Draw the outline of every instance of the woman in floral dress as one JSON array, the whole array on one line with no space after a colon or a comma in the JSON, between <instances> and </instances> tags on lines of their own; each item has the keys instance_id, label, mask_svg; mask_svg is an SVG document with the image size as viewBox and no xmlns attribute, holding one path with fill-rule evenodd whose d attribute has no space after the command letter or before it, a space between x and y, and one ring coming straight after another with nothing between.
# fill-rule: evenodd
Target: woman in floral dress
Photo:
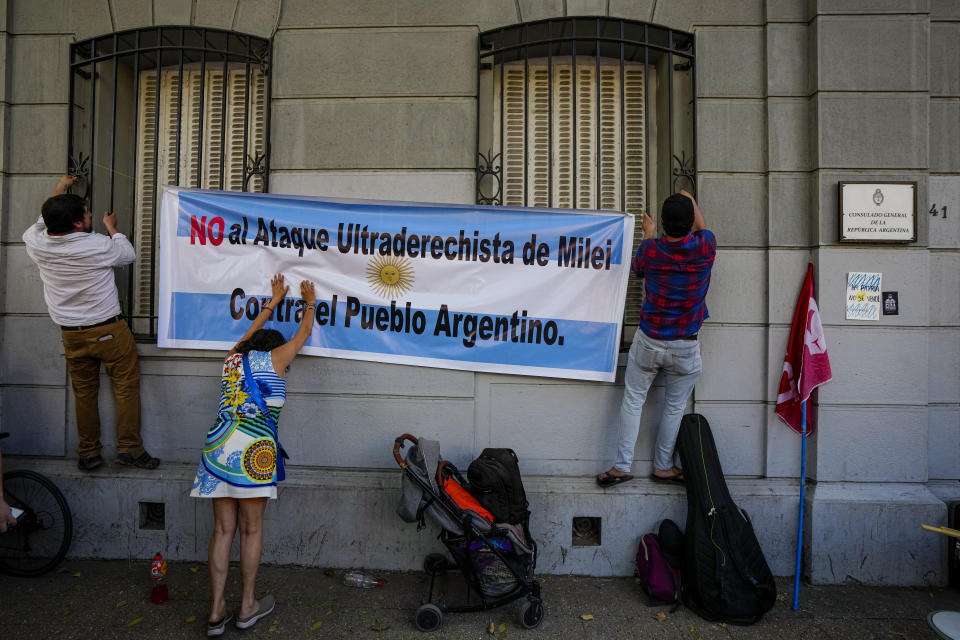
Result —
<instances>
[{"instance_id":1,"label":"woman in floral dress","mask_svg":"<svg viewBox=\"0 0 960 640\"><path fill-rule=\"evenodd\" d=\"M190 496L212 499L215 524L208 555L212 595L207 636L220 636L234 616L227 607L224 595L232 543L239 524L242 595L236 622L237 628L246 629L273 611L276 600L269 594L258 601L254 596L255 581L261 556L263 516L267 500L277 498L276 482L283 479L283 451L278 442L277 421L285 400L285 376L288 366L309 337L314 321L316 300L313 283L304 280L300 286L302 300L292 306L301 317L299 329L288 342L279 331L263 328L275 308L282 303L288 290L281 273L271 279L272 299L265 304L249 329L226 357L222 372L218 418L208 432L201 460ZM251 376L257 389L250 388Z\"/></svg>"}]
</instances>

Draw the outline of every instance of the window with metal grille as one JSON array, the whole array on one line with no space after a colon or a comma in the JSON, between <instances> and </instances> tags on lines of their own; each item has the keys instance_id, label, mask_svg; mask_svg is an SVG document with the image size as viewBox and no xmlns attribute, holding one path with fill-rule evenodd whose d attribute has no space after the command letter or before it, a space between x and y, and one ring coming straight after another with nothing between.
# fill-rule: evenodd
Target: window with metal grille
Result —
<instances>
[{"instance_id":1,"label":"window with metal grille","mask_svg":"<svg viewBox=\"0 0 960 640\"><path fill-rule=\"evenodd\" d=\"M695 125L694 44L693 35L635 21L606 18L558 18L514 25L482 33L479 40L477 202L481 204L618 210L640 215L645 209L658 218L659 205L668 195L682 188L695 193ZM624 342L631 341L642 303L642 284L631 278L625 309ZM637 219L634 246L642 239L642 226Z\"/></svg>"},{"instance_id":2,"label":"window with metal grille","mask_svg":"<svg viewBox=\"0 0 960 640\"><path fill-rule=\"evenodd\" d=\"M268 159L270 42L261 38L213 29L178 27L161 27L127 31L76 43L71 48L71 97L69 171L82 177L79 190L90 202L92 211L117 210L120 227L137 249L137 259L130 267L117 272L121 303L136 335L149 338L156 337L157 254L154 246L162 185L245 191L266 191L268 187Z\"/></svg>"}]
</instances>

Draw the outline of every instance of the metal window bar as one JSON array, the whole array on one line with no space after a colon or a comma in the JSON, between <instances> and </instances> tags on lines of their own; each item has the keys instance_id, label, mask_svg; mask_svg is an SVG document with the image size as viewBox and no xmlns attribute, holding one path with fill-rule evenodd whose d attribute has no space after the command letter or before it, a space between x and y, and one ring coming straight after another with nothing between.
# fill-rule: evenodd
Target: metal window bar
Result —
<instances>
[{"instance_id":1,"label":"metal window bar","mask_svg":"<svg viewBox=\"0 0 960 640\"><path fill-rule=\"evenodd\" d=\"M139 105L140 55L136 53L132 56L134 60L132 101L133 109L132 117L133 131L131 138L131 156L133 163L133 175L137 175L137 146L139 123ZM126 310L129 317L133 315L134 283L134 275L131 268L127 282ZM132 198L131 209L131 216L136 208L136 183L131 191ZM140 47L140 31L135 33L135 46L138 51Z\"/></svg>"},{"instance_id":2,"label":"metal window bar","mask_svg":"<svg viewBox=\"0 0 960 640\"><path fill-rule=\"evenodd\" d=\"M271 111L269 107L271 101L272 89L269 74L270 51L264 40L263 60L261 60L261 67L264 77L265 96L264 137L264 152L263 161L264 165L261 173L262 183L262 192L269 192L270 159L271 139L270 141Z\"/></svg>"},{"instance_id":3,"label":"metal window bar","mask_svg":"<svg viewBox=\"0 0 960 640\"><path fill-rule=\"evenodd\" d=\"M650 181L651 172L649 170L649 62L649 48L644 48L644 81L647 85L644 95L644 143L647 147L645 157L645 163L647 167L644 178L644 195L643 197L644 211L649 211ZM644 39L649 41L649 25L644 25ZM660 219L655 213L651 213L656 221Z\"/></svg>"},{"instance_id":4,"label":"metal window bar","mask_svg":"<svg viewBox=\"0 0 960 640\"><path fill-rule=\"evenodd\" d=\"M178 53L178 69L177 92L177 123L175 143L178 154L181 145L183 102L183 76L184 54L183 48L185 36L184 30L180 30L180 40L181 48ZM180 185L180 163L178 156L174 169L176 183Z\"/></svg>"},{"instance_id":5,"label":"metal window bar","mask_svg":"<svg viewBox=\"0 0 960 640\"><path fill-rule=\"evenodd\" d=\"M160 145L160 99L162 83L162 53L159 46L162 40L162 30L158 28L157 32L156 67L156 86L154 120L154 148L152 174L153 178L153 194L151 200L151 238L156 246L156 222L157 200L160 193L157 173ZM156 335L156 329L153 325L153 319L156 314L154 297L152 292L156 274L156 251L150 250L150 281L151 285L149 297L149 315L151 319L150 335ZM128 302L132 309L133 301ZM132 272L131 278L135 276Z\"/></svg>"},{"instance_id":6,"label":"metal window bar","mask_svg":"<svg viewBox=\"0 0 960 640\"><path fill-rule=\"evenodd\" d=\"M572 148L571 160L572 164L572 198L573 208L577 208L579 204L578 173L579 158L578 153L578 134L577 121L578 123L577 108L578 104L577 95L578 86L577 77L577 61L576 18L572 19L572 31L573 35L572 46L572 118L571 126L572 132L571 138Z\"/></svg>"},{"instance_id":7,"label":"metal window bar","mask_svg":"<svg viewBox=\"0 0 960 640\"><path fill-rule=\"evenodd\" d=\"M674 125L674 60L672 51L667 55L668 97L668 126L669 156L668 161L672 164L675 153L674 146L674 140L675 136ZM668 42L672 50L673 41L673 31L668 32ZM669 173L667 177L669 181Z\"/></svg>"},{"instance_id":8,"label":"metal window bar","mask_svg":"<svg viewBox=\"0 0 960 640\"><path fill-rule=\"evenodd\" d=\"M229 82L228 61L228 56L224 53L222 76L221 115L220 150L219 174L218 189L223 191L224 185L224 179L226 155L226 145L225 147L227 128L227 103L228 99L227 95Z\"/></svg>"},{"instance_id":9,"label":"metal window bar","mask_svg":"<svg viewBox=\"0 0 960 640\"><path fill-rule=\"evenodd\" d=\"M602 135L601 126L602 112L601 89L601 76L600 61L601 55L600 42L598 38L595 44L595 85L596 119L595 152L595 205L593 208L598 209L602 208L601 195L602 185L601 181L602 167ZM599 38L600 34L600 19L595 20L596 37Z\"/></svg>"},{"instance_id":10,"label":"metal window bar","mask_svg":"<svg viewBox=\"0 0 960 640\"><path fill-rule=\"evenodd\" d=\"M243 146L241 176L242 191L247 191L247 180L248 176L247 161L249 145L248 138L248 131L250 111L250 84L251 72L250 63L248 60L245 64L244 103L243 118ZM248 39L248 53L250 49Z\"/></svg>"},{"instance_id":11,"label":"metal window bar","mask_svg":"<svg viewBox=\"0 0 960 640\"><path fill-rule=\"evenodd\" d=\"M554 208L553 171L554 152L553 145L553 85L553 45L549 44L547 49L548 53L548 71L547 75L548 81L547 91L548 111L548 177L547 181L548 189L548 207ZM552 34L552 22L548 22L548 39Z\"/></svg>"},{"instance_id":12,"label":"metal window bar","mask_svg":"<svg viewBox=\"0 0 960 640\"><path fill-rule=\"evenodd\" d=\"M177 83L175 152L172 161L177 184L181 179L181 150L183 135L183 82L185 61L200 56L201 85L197 157L198 177L197 186L202 186L203 104L207 53L215 54L223 58L223 103L221 113L224 124L220 138L219 186L223 186L225 172L226 118L228 71L231 65L245 65L243 148L245 152L251 143L249 131L251 64L257 63L265 77L269 75L272 41L222 30L185 27L152 27L124 31L72 44L70 54L70 114L68 120L67 170L84 178L86 196L108 202L110 211L116 206L118 175L136 180L117 168L117 138L125 133L117 130L117 113L121 95L132 102L132 127L129 163L133 174L147 175L138 164L138 137L140 133L140 110L141 72L156 69L156 93L153 99L153 125L155 133L150 182L152 189L150 226L152 237L156 236L159 189L160 121L164 62L176 54ZM156 252L151 250L149 265L148 317L138 315L134 306L135 265L128 267L125 308L130 319L139 318L148 322L148 338L157 335L156 301L152 294L156 281ZM264 155L253 169L262 179L262 191L268 191L269 160L270 83L264 80ZM112 91L106 93L98 84L104 79L97 76L97 67L109 62L112 66ZM84 158L76 137L84 134L76 119L82 112L89 128L88 156ZM101 128L108 137L108 158L100 158L96 151L98 133ZM121 93L119 68L121 64L131 65L132 71L128 87ZM131 193L130 225L135 225L137 193L144 186L135 181ZM95 184L95 167L110 171L104 185ZM89 79L89 94L81 94L76 75ZM187 41L186 34L198 31L201 36L199 43ZM98 105L98 94L109 96L110 104ZM101 109L109 109L109 126L101 114ZM243 160L244 186L250 174ZM212 40L211 34L223 40L222 46Z\"/></svg>"},{"instance_id":13,"label":"metal window bar","mask_svg":"<svg viewBox=\"0 0 960 640\"><path fill-rule=\"evenodd\" d=\"M110 147L109 176L110 186L108 211L114 211L115 169L115 152L116 126L111 126L109 142ZM116 122L116 111L118 72L118 58L114 58L113 61L111 115L111 122ZM118 38L117 34L113 34L113 52L117 49Z\"/></svg>"},{"instance_id":14,"label":"metal window bar","mask_svg":"<svg viewBox=\"0 0 960 640\"><path fill-rule=\"evenodd\" d=\"M96 62L90 62L90 131L89 131L90 145L88 157L89 165L88 180L92 182L94 174L94 169L96 160L95 155L95 133L96 129L95 125L96 105L96 89L97 85ZM87 191L91 200L89 208L94 209L92 202L94 194L91 189ZM91 47L95 47L95 41L91 43Z\"/></svg>"},{"instance_id":15,"label":"metal window bar","mask_svg":"<svg viewBox=\"0 0 960 640\"><path fill-rule=\"evenodd\" d=\"M530 145L528 128L529 120L527 116L530 112L529 79L529 62L528 49L524 48L524 66L523 107L524 111L523 124L523 140L524 156L523 169L524 175L523 186L524 190L523 195L523 206L529 206L528 200L531 189L528 174L529 161L528 161Z\"/></svg>"},{"instance_id":16,"label":"metal window bar","mask_svg":"<svg viewBox=\"0 0 960 640\"><path fill-rule=\"evenodd\" d=\"M627 120L626 116L627 106L627 72L624 66L624 58L625 54L623 40L623 24L621 21L620 26L620 115L620 156L623 160L625 168L627 157ZM625 170L620 172L620 208L627 211L627 172ZM640 222L643 223L642 217Z\"/></svg>"},{"instance_id":17,"label":"metal window bar","mask_svg":"<svg viewBox=\"0 0 960 640\"><path fill-rule=\"evenodd\" d=\"M697 129L696 125L697 119L697 98L696 67L691 64L691 79L692 87L691 91L692 103L692 120L694 124L692 131L692 149L693 157L692 161L693 165L692 169L693 173L693 194L696 198L698 195L696 179L696 161L698 157L697 136ZM695 59L696 51L696 42L692 38L690 43L692 56L691 61Z\"/></svg>"}]
</instances>

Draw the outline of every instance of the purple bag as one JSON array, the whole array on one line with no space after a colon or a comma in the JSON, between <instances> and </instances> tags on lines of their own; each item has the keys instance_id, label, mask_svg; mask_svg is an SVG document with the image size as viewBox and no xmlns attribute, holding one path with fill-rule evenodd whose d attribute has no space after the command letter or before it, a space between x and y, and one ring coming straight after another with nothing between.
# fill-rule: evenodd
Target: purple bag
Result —
<instances>
[{"instance_id":1,"label":"purple bag","mask_svg":"<svg viewBox=\"0 0 960 640\"><path fill-rule=\"evenodd\" d=\"M680 598L681 575L679 570L672 567L665 557L661 548L660 535L651 533L643 536L640 541L636 558L636 575L642 587L655 604L670 604L678 602Z\"/></svg>"}]
</instances>

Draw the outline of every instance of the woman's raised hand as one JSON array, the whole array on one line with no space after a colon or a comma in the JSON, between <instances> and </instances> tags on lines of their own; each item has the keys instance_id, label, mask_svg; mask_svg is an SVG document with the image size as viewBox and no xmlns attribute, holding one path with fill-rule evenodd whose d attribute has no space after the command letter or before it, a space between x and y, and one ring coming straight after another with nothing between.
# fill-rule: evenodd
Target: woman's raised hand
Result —
<instances>
[{"instance_id":1,"label":"woman's raised hand","mask_svg":"<svg viewBox=\"0 0 960 640\"><path fill-rule=\"evenodd\" d=\"M271 304L274 307L282 301L286 295L290 287L284 283L284 275L279 273L272 277L271 282L272 295Z\"/></svg>"},{"instance_id":2,"label":"woman's raised hand","mask_svg":"<svg viewBox=\"0 0 960 640\"><path fill-rule=\"evenodd\" d=\"M311 281L303 280L300 285L302 299L309 305L316 303L316 297L314 285Z\"/></svg>"}]
</instances>

